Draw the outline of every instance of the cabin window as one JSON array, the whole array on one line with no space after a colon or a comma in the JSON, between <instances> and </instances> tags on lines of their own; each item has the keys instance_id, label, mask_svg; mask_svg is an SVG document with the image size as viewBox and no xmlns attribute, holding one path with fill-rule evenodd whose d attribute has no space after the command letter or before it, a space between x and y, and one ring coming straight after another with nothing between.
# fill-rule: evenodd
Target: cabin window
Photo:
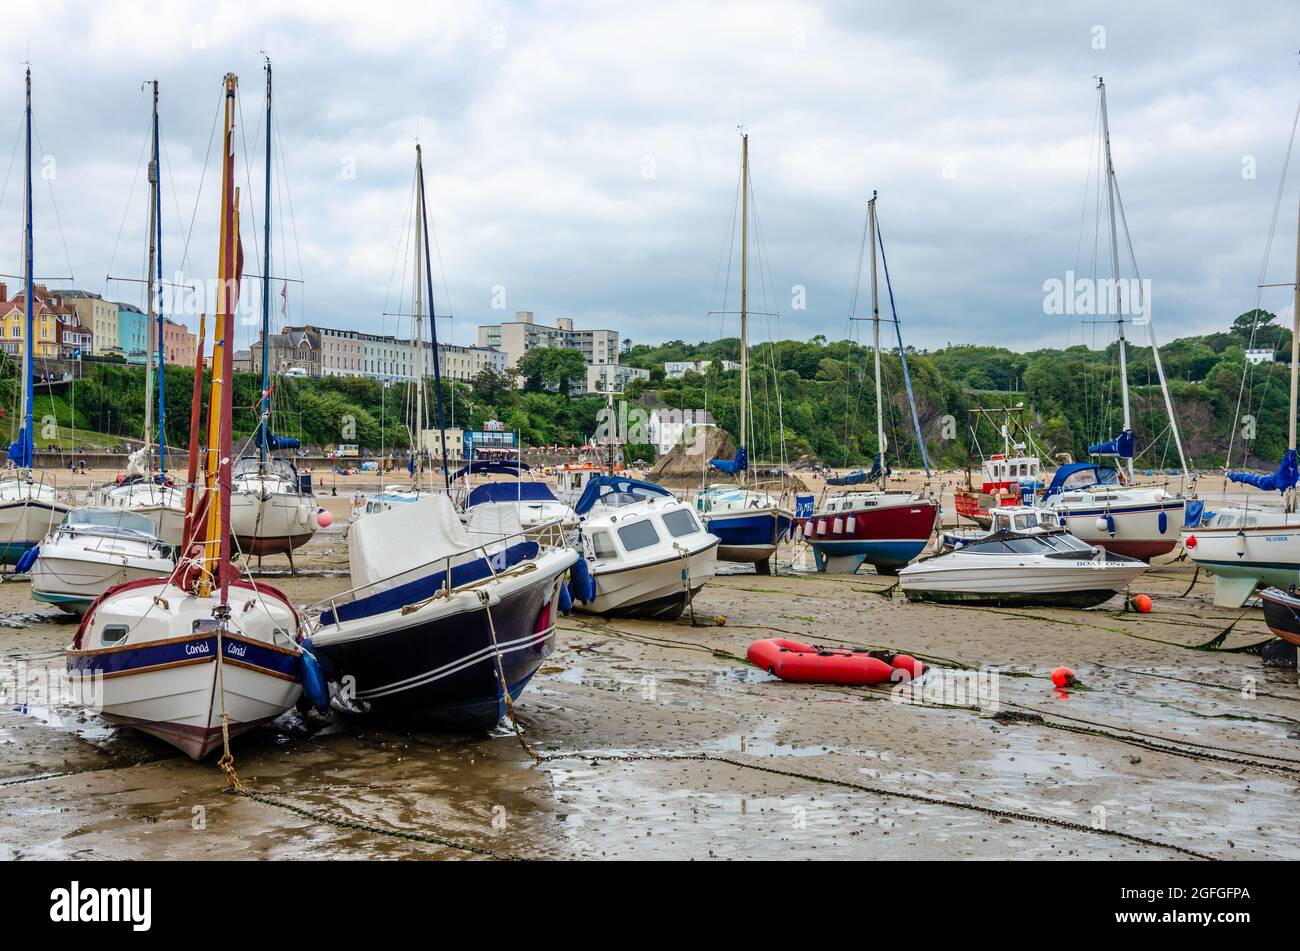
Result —
<instances>
[{"instance_id":1,"label":"cabin window","mask_svg":"<svg viewBox=\"0 0 1300 951\"><path fill-rule=\"evenodd\" d=\"M609 534L605 530L592 533L591 542L593 551L598 559L612 559L618 557L618 551Z\"/></svg>"},{"instance_id":2,"label":"cabin window","mask_svg":"<svg viewBox=\"0 0 1300 951\"><path fill-rule=\"evenodd\" d=\"M111 624L105 626L101 633L101 646L116 646L125 642L130 630L129 626L124 624Z\"/></svg>"},{"instance_id":3,"label":"cabin window","mask_svg":"<svg viewBox=\"0 0 1300 951\"><path fill-rule=\"evenodd\" d=\"M681 509L664 513L663 520L668 531L675 539L698 531L698 525L692 513L686 509Z\"/></svg>"},{"instance_id":4,"label":"cabin window","mask_svg":"<svg viewBox=\"0 0 1300 951\"><path fill-rule=\"evenodd\" d=\"M618 533L623 545L628 552L632 552L652 546L659 542L659 537L652 522L648 519L626 525L618 529Z\"/></svg>"},{"instance_id":5,"label":"cabin window","mask_svg":"<svg viewBox=\"0 0 1300 951\"><path fill-rule=\"evenodd\" d=\"M1015 526L1017 530L1026 530L1034 527L1034 516L1030 514L1015 516Z\"/></svg>"}]
</instances>

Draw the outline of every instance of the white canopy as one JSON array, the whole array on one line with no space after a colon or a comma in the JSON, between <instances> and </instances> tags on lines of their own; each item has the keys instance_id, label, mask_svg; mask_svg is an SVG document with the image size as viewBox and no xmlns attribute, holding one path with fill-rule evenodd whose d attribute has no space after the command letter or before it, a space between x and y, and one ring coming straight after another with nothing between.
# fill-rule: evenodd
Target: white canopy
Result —
<instances>
[{"instance_id":1,"label":"white canopy","mask_svg":"<svg viewBox=\"0 0 1300 951\"><path fill-rule=\"evenodd\" d=\"M432 494L411 502L394 504L389 510L363 516L350 527L348 538L351 579L354 589L388 579L395 583L405 580L397 576L452 554L473 548L478 543L464 528L450 499L446 495Z\"/></svg>"}]
</instances>

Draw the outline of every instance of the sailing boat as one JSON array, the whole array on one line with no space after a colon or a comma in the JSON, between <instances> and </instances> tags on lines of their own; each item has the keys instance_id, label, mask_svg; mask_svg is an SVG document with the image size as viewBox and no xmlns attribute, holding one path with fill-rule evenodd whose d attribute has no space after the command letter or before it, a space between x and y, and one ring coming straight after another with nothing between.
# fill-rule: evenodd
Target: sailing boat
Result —
<instances>
[{"instance_id":1,"label":"sailing boat","mask_svg":"<svg viewBox=\"0 0 1300 951\"><path fill-rule=\"evenodd\" d=\"M1296 510L1296 486L1300 478L1300 466L1297 462L1297 403L1300 385L1300 225L1298 221L1291 350L1288 447L1275 474L1261 475L1242 472L1227 472L1228 480L1270 492L1281 492L1283 507L1271 508L1248 501L1217 506L1213 513L1203 511L1203 502L1194 503L1183 532L1183 543L1190 558L1215 578L1215 605L1240 608L1262 582L1293 592L1300 579L1300 514ZM1265 617L1271 629L1294 644L1300 627L1295 618L1300 602L1285 592L1270 588L1264 595Z\"/></svg>"},{"instance_id":2,"label":"sailing boat","mask_svg":"<svg viewBox=\"0 0 1300 951\"><path fill-rule=\"evenodd\" d=\"M300 476L291 460L271 455L274 450L298 448L298 439L275 435L272 430L271 385L269 353L270 317L272 143L272 70L269 58L266 63L265 174L261 349L262 381L259 422L256 432L257 456L240 458L234 466L229 527L241 551L260 557L267 554L285 553L293 569L293 551L310 541L318 526L318 504L311 487L311 475Z\"/></svg>"},{"instance_id":3,"label":"sailing boat","mask_svg":"<svg viewBox=\"0 0 1300 951\"><path fill-rule=\"evenodd\" d=\"M1170 552L1177 546L1185 512L1185 498L1160 486L1132 486L1135 437L1132 424L1128 382L1124 306L1118 306L1116 319L1123 419L1123 429L1115 439L1088 447L1091 456L1117 459L1124 465L1123 475L1114 467L1091 463L1072 463L1059 467L1041 502L1055 512L1065 527L1080 540L1100 546L1113 553L1147 560ZM1112 275L1117 288L1121 287L1117 215L1123 220L1123 209L1112 159L1104 80L1098 80L1104 152ZM1187 476L1188 468L1150 314L1151 301L1143 299L1133 248L1129 239L1129 256L1147 329L1173 439L1178 451L1183 477ZM1124 219L1125 238L1129 230Z\"/></svg>"},{"instance_id":4,"label":"sailing boat","mask_svg":"<svg viewBox=\"0 0 1300 951\"><path fill-rule=\"evenodd\" d=\"M514 702L555 647L558 612L567 597L563 575L579 560L559 523L525 534L512 506L479 506L486 518L471 516L465 526L451 501L439 366L435 360L435 391L444 490L425 492L421 497L362 517L351 525L348 535L351 589L305 609L312 630L309 644L326 660L331 677L343 686L337 697L348 708L409 723L491 729L512 711ZM421 152L417 144L416 185L417 272L428 289L432 351L438 353ZM422 306L417 298L416 319Z\"/></svg>"},{"instance_id":5,"label":"sailing boat","mask_svg":"<svg viewBox=\"0 0 1300 951\"><path fill-rule=\"evenodd\" d=\"M726 561L754 563L757 574L769 574L778 543L788 533L792 519L792 512L769 493L748 486L749 366L748 337L748 216L749 182L748 135L742 133L742 203L740 321L740 395L738 447L733 460L715 459L708 462L711 468L736 477L738 484L713 484L704 487L696 498L696 506L707 532L719 538L717 558Z\"/></svg>"},{"instance_id":6,"label":"sailing boat","mask_svg":"<svg viewBox=\"0 0 1300 951\"><path fill-rule=\"evenodd\" d=\"M239 578L232 563L230 538L232 381L236 306L242 269L242 246L239 240L239 195L233 174L237 78L227 73L224 82L224 138L218 266L219 286L203 465L200 473L199 427L203 353L201 342L196 359L184 533L186 558L169 578L136 580L113 587L91 606L64 657L80 701L101 711L107 721L128 725L167 741L197 761L231 737L279 717L296 703L302 692L302 670L313 662L301 649L298 615L286 596L270 586Z\"/></svg>"},{"instance_id":7,"label":"sailing boat","mask_svg":"<svg viewBox=\"0 0 1300 951\"><path fill-rule=\"evenodd\" d=\"M853 483L879 481L878 491L848 489L825 499L821 508L797 525L812 547L818 571L834 573L855 573L865 561L883 575L895 575L923 550L936 529L940 513L940 502L921 491L887 491L885 482L890 472L886 455L888 445L884 430L884 407L882 383L880 324L877 276L877 243L879 236L876 214L876 197L874 193L868 204L868 229L870 233L870 265L877 433L877 452L871 472Z\"/></svg>"},{"instance_id":8,"label":"sailing boat","mask_svg":"<svg viewBox=\"0 0 1300 951\"><path fill-rule=\"evenodd\" d=\"M0 564L16 564L60 522L70 506L59 499L54 487L33 473L34 439L33 403L34 337L32 173L31 157L32 137L31 72L29 67L26 74L24 230L23 234L25 322L19 433L7 451L11 469L0 477Z\"/></svg>"},{"instance_id":9,"label":"sailing boat","mask_svg":"<svg viewBox=\"0 0 1300 951\"><path fill-rule=\"evenodd\" d=\"M149 187L147 291L148 307L146 361L144 445L129 457L127 471L114 482L100 486L91 493L92 504L109 509L123 509L149 519L160 543L176 549L181 547L184 521L184 492L167 474L165 379L164 315L159 293L162 279L162 235L160 179L159 84L155 79L152 84L151 156L148 170ZM157 423L158 470L154 475L151 459L154 442L152 411L155 387L154 353L157 359Z\"/></svg>"}]
</instances>

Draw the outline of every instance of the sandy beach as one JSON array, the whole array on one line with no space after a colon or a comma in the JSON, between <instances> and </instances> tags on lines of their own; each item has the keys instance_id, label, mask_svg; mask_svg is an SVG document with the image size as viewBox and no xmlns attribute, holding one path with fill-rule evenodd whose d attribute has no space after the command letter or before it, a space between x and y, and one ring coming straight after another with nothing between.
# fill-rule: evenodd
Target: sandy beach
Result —
<instances>
[{"instance_id":1,"label":"sandy beach","mask_svg":"<svg viewBox=\"0 0 1300 951\"><path fill-rule=\"evenodd\" d=\"M730 565L695 598L695 624L613 620L576 615L563 620L557 648L517 706L527 751L515 735L459 736L405 733L358 718L290 715L235 744L236 769L252 796L231 794L213 761L195 764L164 744L105 723L29 687L56 680L75 627L66 616L31 601L25 580L0 582L0 671L6 691L0 721L0 858L370 858L374 857L845 858L1300 858L1300 831L1292 820L1300 771L1300 690L1295 672L1269 668L1243 649L1268 638L1258 610L1226 611L1210 604L1212 584L1184 560L1155 566L1132 588L1155 599L1151 615L1127 612L1122 597L1092 611L984 609L910 604L897 598L891 578L782 572L770 578ZM748 643L769 636L906 651L934 666L918 684L869 688L786 685L744 661ZM321 502L337 516L299 555L300 577L289 577L284 558L267 558L261 574L301 605L346 586L346 510L359 481L341 477L337 497L318 474ZM1048 674L1061 663L1073 667L1083 686L1058 692Z\"/></svg>"}]
</instances>

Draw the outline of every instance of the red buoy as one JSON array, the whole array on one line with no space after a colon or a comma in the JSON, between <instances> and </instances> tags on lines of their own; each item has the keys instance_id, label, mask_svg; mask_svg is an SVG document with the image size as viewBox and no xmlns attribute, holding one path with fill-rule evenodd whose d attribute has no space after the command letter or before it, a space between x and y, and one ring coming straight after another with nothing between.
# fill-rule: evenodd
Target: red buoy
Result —
<instances>
[{"instance_id":1,"label":"red buoy","mask_svg":"<svg viewBox=\"0 0 1300 951\"><path fill-rule=\"evenodd\" d=\"M1051 674L1051 678L1054 685L1059 688L1064 688L1072 685L1077 681L1074 673L1069 667L1061 666L1054 669Z\"/></svg>"},{"instance_id":2,"label":"red buoy","mask_svg":"<svg viewBox=\"0 0 1300 951\"><path fill-rule=\"evenodd\" d=\"M841 648L818 648L798 642L776 638L753 642L746 653L750 662L787 682L836 684L853 686L864 685L872 686L888 682L893 678L895 668L888 663L863 651Z\"/></svg>"},{"instance_id":3,"label":"red buoy","mask_svg":"<svg viewBox=\"0 0 1300 951\"><path fill-rule=\"evenodd\" d=\"M899 679L914 680L920 677L927 669L924 663L906 654L894 654L889 662L894 670L905 672L908 677Z\"/></svg>"},{"instance_id":4,"label":"red buoy","mask_svg":"<svg viewBox=\"0 0 1300 951\"><path fill-rule=\"evenodd\" d=\"M1138 612L1146 614L1151 612L1153 605L1152 599L1148 596L1144 594L1139 594L1133 598L1133 604Z\"/></svg>"}]
</instances>

